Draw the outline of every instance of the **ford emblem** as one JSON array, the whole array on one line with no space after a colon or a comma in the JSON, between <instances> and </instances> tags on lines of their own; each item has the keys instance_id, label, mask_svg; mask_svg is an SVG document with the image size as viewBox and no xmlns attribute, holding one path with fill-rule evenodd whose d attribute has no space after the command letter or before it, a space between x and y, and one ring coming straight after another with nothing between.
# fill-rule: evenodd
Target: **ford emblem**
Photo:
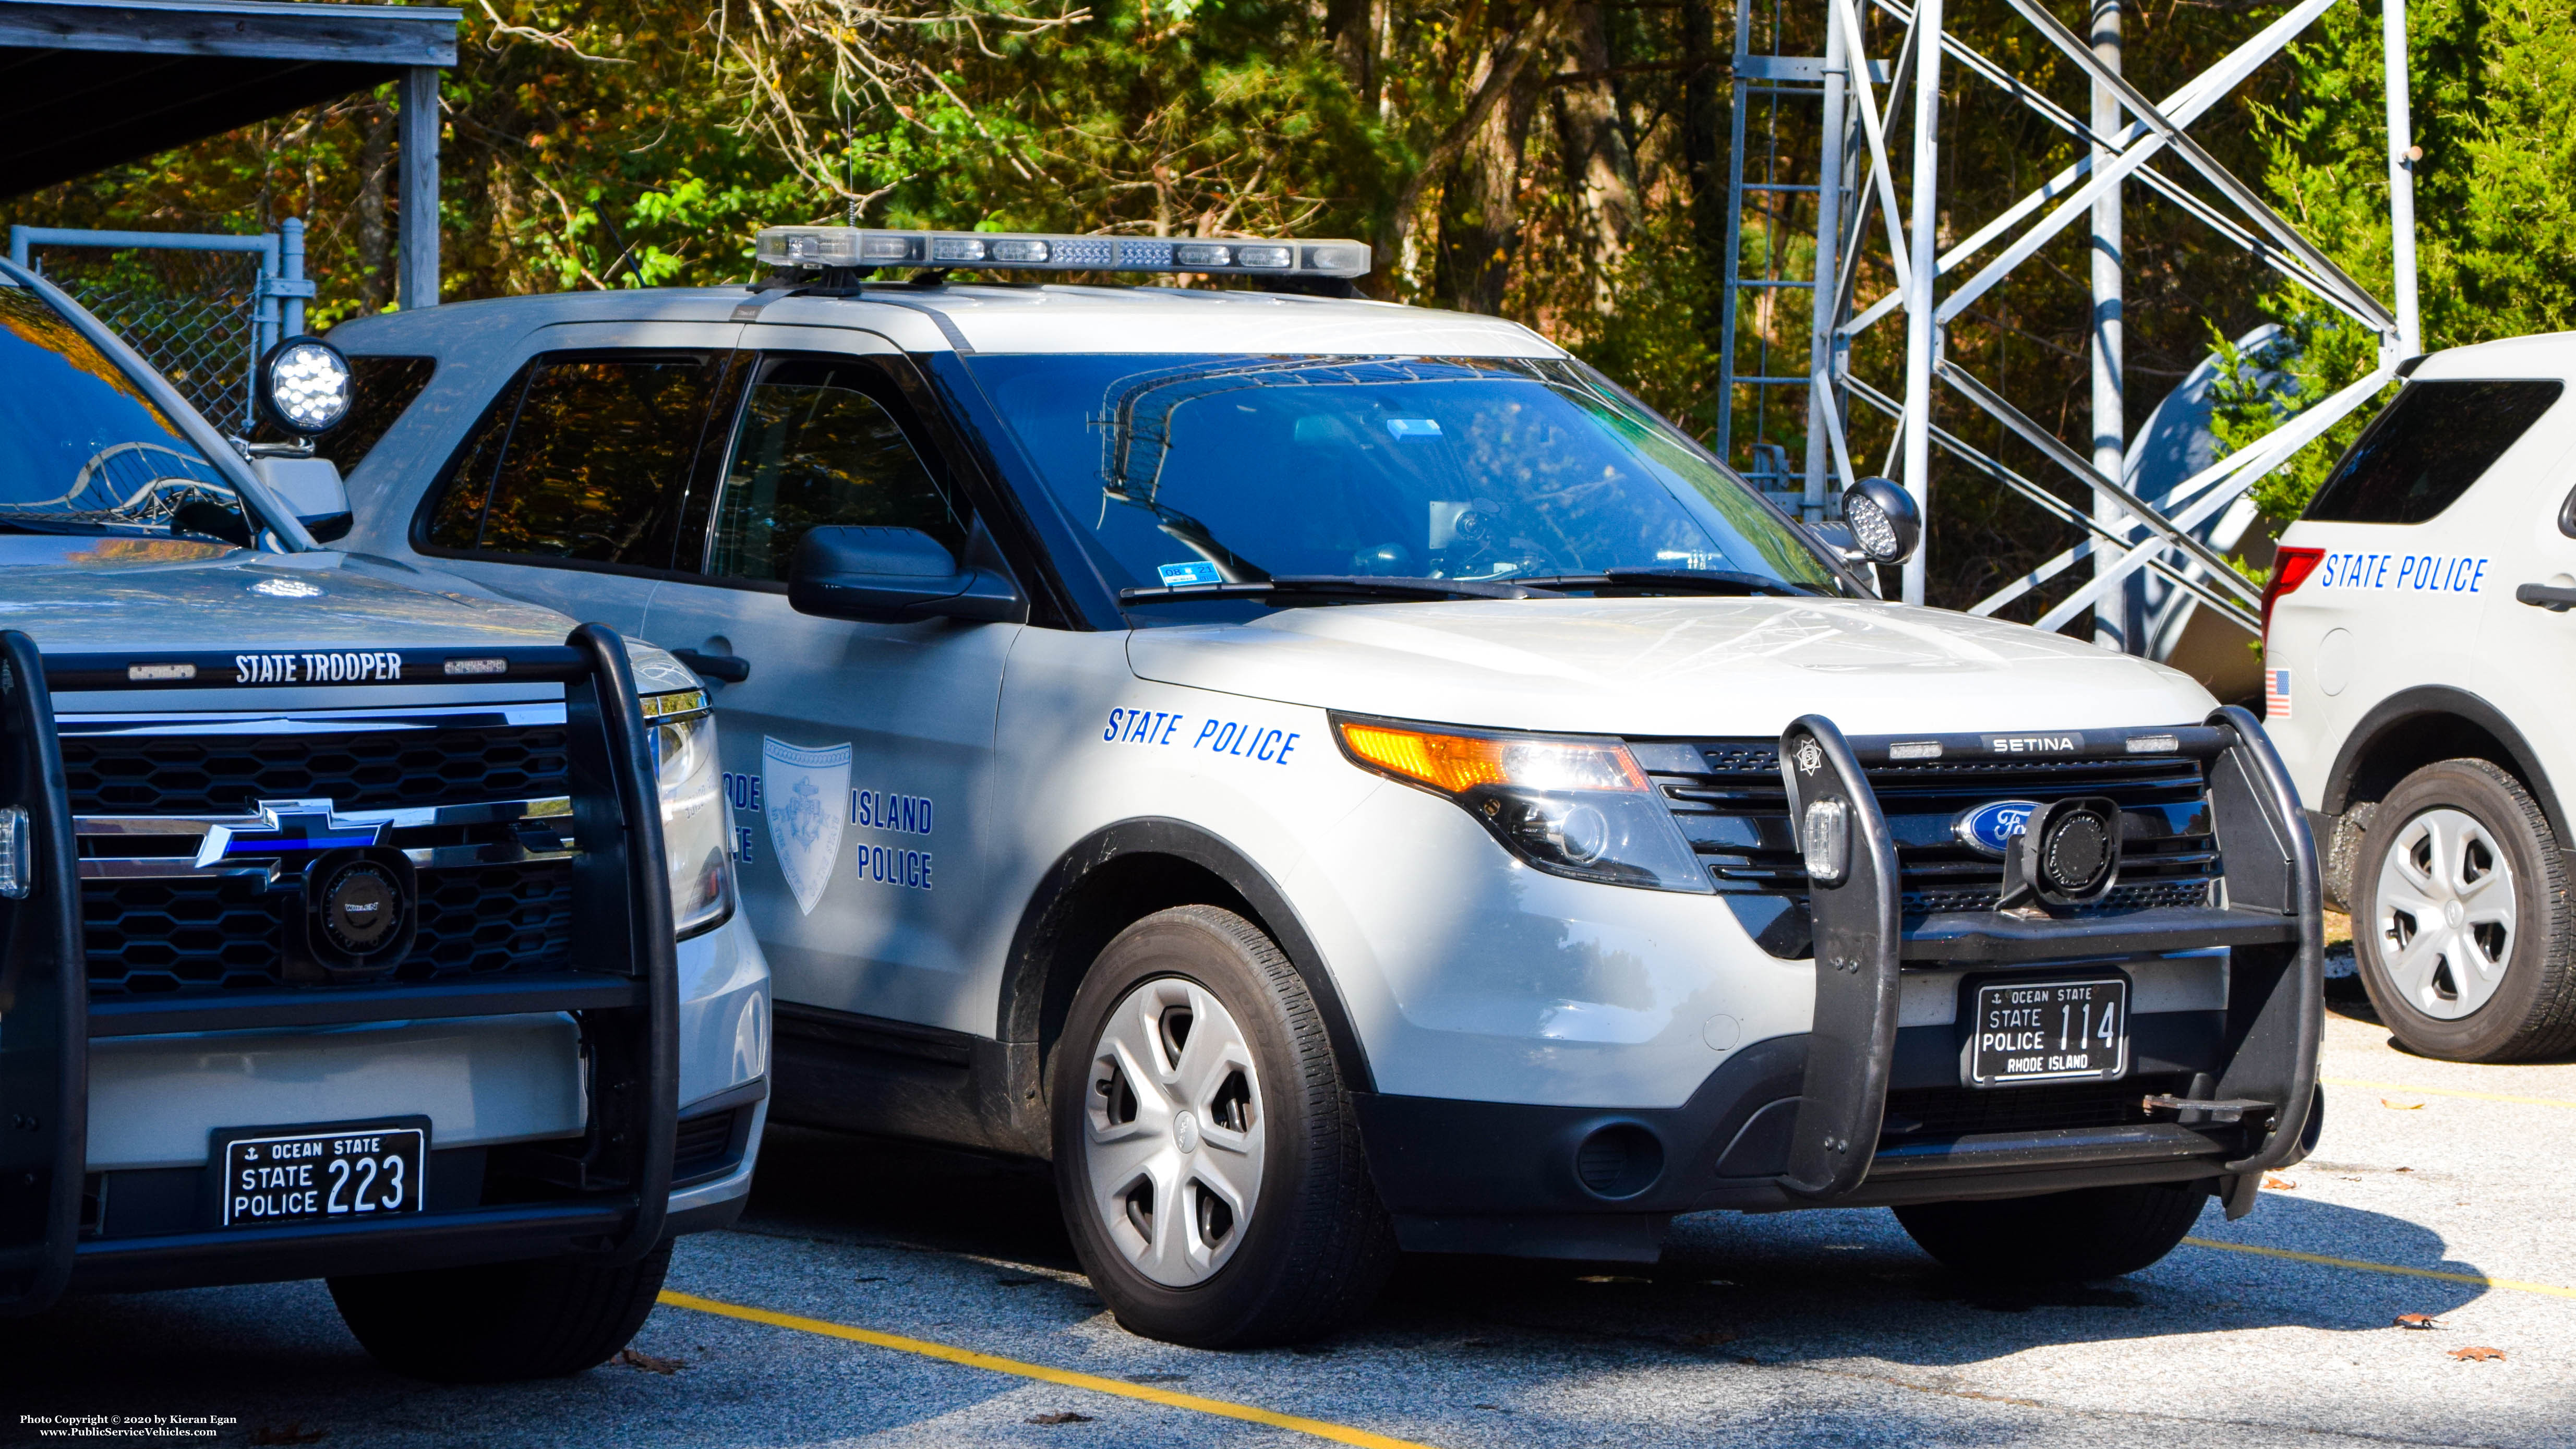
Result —
<instances>
[{"instance_id":1,"label":"ford emblem","mask_svg":"<svg viewBox=\"0 0 2576 1449\"><path fill-rule=\"evenodd\" d=\"M2037 802L2022 800L1999 800L1980 805L1962 813L1953 823L1953 831L1962 842L1982 854L1999 860L2007 854L2013 838L2023 834L2031 817L2040 807Z\"/></svg>"}]
</instances>

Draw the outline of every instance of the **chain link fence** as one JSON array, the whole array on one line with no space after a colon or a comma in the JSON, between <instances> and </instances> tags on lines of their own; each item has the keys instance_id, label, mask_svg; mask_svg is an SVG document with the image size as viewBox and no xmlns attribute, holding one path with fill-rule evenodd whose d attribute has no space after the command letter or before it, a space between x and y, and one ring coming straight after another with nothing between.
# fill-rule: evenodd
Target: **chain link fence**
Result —
<instances>
[{"instance_id":1,"label":"chain link fence","mask_svg":"<svg viewBox=\"0 0 2576 1449\"><path fill-rule=\"evenodd\" d=\"M289 218L275 234L251 235L109 232L12 227L11 259L53 281L118 334L217 427L246 432L252 427L253 373L260 355L282 337L301 331L302 300L313 295L313 284L302 277L302 222Z\"/></svg>"},{"instance_id":2,"label":"chain link fence","mask_svg":"<svg viewBox=\"0 0 2576 1449\"><path fill-rule=\"evenodd\" d=\"M251 370L257 358L257 305L262 259L254 253L41 246L33 249L34 268L69 293L160 371L182 395L219 426L246 427Z\"/></svg>"}]
</instances>

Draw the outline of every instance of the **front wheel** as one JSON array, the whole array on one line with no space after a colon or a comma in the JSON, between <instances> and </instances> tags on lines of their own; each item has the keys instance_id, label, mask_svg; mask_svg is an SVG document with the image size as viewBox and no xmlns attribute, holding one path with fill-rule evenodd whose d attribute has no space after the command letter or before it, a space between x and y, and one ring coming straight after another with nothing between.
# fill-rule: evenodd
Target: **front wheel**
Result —
<instances>
[{"instance_id":1,"label":"front wheel","mask_svg":"<svg viewBox=\"0 0 2576 1449\"><path fill-rule=\"evenodd\" d=\"M664 1280L672 1250L667 1243L636 1263L616 1268L573 1258L331 1278L328 1286L346 1325L373 1357L395 1373L440 1382L497 1382L567 1376L595 1367L625 1347L650 1314Z\"/></svg>"},{"instance_id":2,"label":"front wheel","mask_svg":"<svg viewBox=\"0 0 2576 1449\"><path fill-rule=\"evenodd\" d=\"M2064 1283L2115 1277L2150 1266L2170 1253L2190 1231L2210 1195L2209 1181L2103 1187L2021 1198L1916 1204L1893 1209L1902 1227L1925 1251L1951 1269L1991 1282L2018 1284Z\"/></svg>"},{"instance_id":3,"label":"front wheel","mask_svg":"<svg viewBox=\"0 0 2576 1449\"><path fill-rule=\"evenodd\" d=\"M1259 928L1235 913L1202 905L1162 911L1127 928L1103 950L1075 995L1050 1075L1055 1172L1060 1201L1077 1253L1095 1289L1123 1326L1140 1335L1198 1347L1243 1347L1298 1341L1328 1332L1367 1310L1395 1260L1392 1228L1367 1176L1350 1102L1317 1006L1285 956Z\"/></svg>"}]
</instances>

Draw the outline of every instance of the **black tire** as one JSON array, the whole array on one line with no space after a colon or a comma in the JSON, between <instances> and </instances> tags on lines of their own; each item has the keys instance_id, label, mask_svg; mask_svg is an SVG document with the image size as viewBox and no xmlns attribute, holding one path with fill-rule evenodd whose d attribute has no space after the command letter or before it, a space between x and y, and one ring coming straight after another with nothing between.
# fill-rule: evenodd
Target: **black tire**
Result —
<instances>
[{"instance_id":1,"label":"black tire","mask_svg":"<svg viewBox=\"0 0 2576 1449\"><path fill-rule=\"evenodd\" d=\"M2423 1056L2466 1062L2504 1062L2565 1055L2576 1048L2576 922L2571 915L2565 860L2541 806L2513 776L2489 761L2463 758L2436 762L2405 776L2380 804L2355 857L2353 930L2359 976L2380 1019L2405 1047ZM2436 808L2458 811L2472 818L2499 847L2516 893L2515 931L2503 954L2503 973L2487 1001L2462 1017L2432 1015L2410 1000L2393 977L2386 957L2395 945L2383 936L2379 918L2382 869L2412 823Z\"/></svg>"},{"instance_id":2,"label":"black tire","mask_svg":"<svg viewBox=\"0 0 2576 1449\"><path fill-rule=\"evenodd\" d=\"M1054 1054L1050 1085L1056 1183L1070 1236L1095 1290L1125 1329L1146 1337L1202 1348L1240 1348L1305 1341L1329 1333L1368 1311L1397 1259L1392 1227L1367 1173L1352 1105L1318 1008L1288 960L1264 932L1237 914L1211 906L1186 906L1158 912L1126 928L1101 952L1076 993ZM1094 1053L1111 1012L1134 988L1175 977L1211 993L1239 1027L1259 1073L1263 1167L1240 1242L1206 1280L1178 1288L1149 1279L1113 1242L1090 1193L1088 1109Z\"/></svg>"},{"instance_id":3,"label":"black tire","mask_svg":"<svg viewBox=\"0 0 2576 1449\"><path fill-rule=\"evenodd\" d=\"M561 1377L594 1368L626 1346L651 1312L667 1272L671 1249L667 1243L634 1265L610 1267L574 1258L332 1278L328 1286L345 1324L374 1358L397 1374L439 1382L494 1382Z\"/></svg>"},{"instance_id":4,"label":"black tire","mask_svg":"<svg viewBox=\"0 0 2576 1449\"><path fill-rule=\"evenodd\" d=\"M1921 1248L1948 1267L1988 1282L2034 1285L2113 1278L2151 1265L2169 1254L2192 1229L2210 1195L2213 1179L2184 1183L2101 1187L2031 1197L1918 1204L1893 1209L1900 1223Z\"/></svg>"}]
</instances>

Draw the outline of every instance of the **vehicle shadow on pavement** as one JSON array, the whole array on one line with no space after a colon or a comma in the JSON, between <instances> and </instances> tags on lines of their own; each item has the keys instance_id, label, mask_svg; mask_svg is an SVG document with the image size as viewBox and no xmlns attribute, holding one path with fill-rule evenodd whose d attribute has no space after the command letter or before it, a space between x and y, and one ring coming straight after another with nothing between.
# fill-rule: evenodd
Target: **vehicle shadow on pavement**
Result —
<instances>
[{"instance_id":1,"label":"vehicle shadow on pavement","mask_svg":"<svg viewBox=\"0 0 2576 1449\"><path fill-rule=\"evenodd\" d=\"M2379 1274L2185 1245L2161 1263L2122 1279L2038 1290L1979 1282L1946 1269L1917 1248L1886 1209L1852 1209L1764 1215L1704 1213L1677 1219L1655 1266L1433 1256L1407 1257L1374 1313L1347 1336L1475 1335L1496 1329L1651 1340L1668 1346L1771 1361L1860 1354L1922 1365L1975 1363L2039 1346L2273 1327L2350 1331L2386 1329L2397 1312L2445 1313L2483 1293L2475 1284ZM1046 1167L928 1146L773 1127L745 1228L766 1234L885 1241L1078 1273ZM2476 1265L2449 1261L2440 1234L2397 1217L2267 1191L2255 1216L2231 1225L2213 1200L2193 1233L2196 1238L2477 1276Z\"/></svg>"},{"instance_id":2,"label":"vehicle shadow on pavement","mask_svg":"<svg viewBox=\"0 0 2576 1449\"><path fill-rule=\"evenodd\" d=\"M2343 983L2330 983L2325 999L2326 1010L2331 1015L2376 1028L2386 1029L2386 1023L2357 982L2348 981ZM2503 1065L2519 1067L2576 1064L2576 1051L2517 1060ZM2385 1040L2385 1046L2402 1056L2430 1061L2442 1059L2426 1057L2407 1046L2392 1033Z\"/></svg>"},{"instance_id":3,"label":"vehicle shadow on pavement","mask_svg":"<svg viewBox=\"0 0 2576 1449\"><path fill-rule=\"evenodd\" d=\"M2040 1347L2279 1327L2358 1332L2387 1329L2398 1312L2445 1313L2483 1294L2477 1284L2375 1274L2184 1244L2160 1264L2116 1280L2038 1288L1979 1281L1943 1267L1916 1248L1887 1210L1851 1209L1762 1216L1703 1214L1677 1220L1657 1265L1573 1265L1493 1259L1409 1258L1380 1307L1377 1326L1437 1332L1500 1323L1527 1330L1640 1338L1765 1363L1862 1357L1920 1366L1972 1364ZM2478 1275L2475 1265L2446 1261L2442 1237L2411 1221L2268 1193L2257 1216L2231 1226L2213 1201L2193 1235L2210 1240Z\"/></svg>"}]
</instances>

